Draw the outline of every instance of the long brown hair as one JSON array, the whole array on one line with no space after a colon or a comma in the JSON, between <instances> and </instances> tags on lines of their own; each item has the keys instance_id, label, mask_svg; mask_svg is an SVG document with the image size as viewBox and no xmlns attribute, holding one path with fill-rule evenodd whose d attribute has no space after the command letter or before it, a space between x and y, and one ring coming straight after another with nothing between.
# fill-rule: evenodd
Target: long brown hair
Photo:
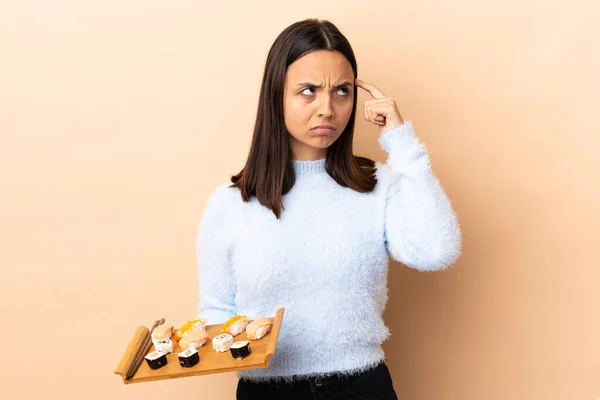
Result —
<instances>
[{"instance_id":1,"label":"long brown hair","mask_svg":"<svg viewBox=\"0 0 600 400\"><path fill-rule=\"evenodd\" d=\"M352 49L348 41L333 23L325 20L308 19L294 23L286 28L275 40L268 54L260 92L257 115L249 155L245 166L238 174L231 177L232 186L240 189L243 200L247 202L254 196L264 206L273 211L276 217L280 218L283 207L282 196L291 190L295 181L295 175L288 133L284 122L283 101L285 78L288 66L301 57L311 52L319 50L328 50L341 52L352 66L355 79L357 75L357 63ZM357 93L355 85L352 113L345 129L340 136L328 149L325 164L327 173L340 185L362 193L372 192L377 181L375 174L376 170L374 161L364 157L354 156L352 148L357 100Z\"/></svg>"}]
</instances>

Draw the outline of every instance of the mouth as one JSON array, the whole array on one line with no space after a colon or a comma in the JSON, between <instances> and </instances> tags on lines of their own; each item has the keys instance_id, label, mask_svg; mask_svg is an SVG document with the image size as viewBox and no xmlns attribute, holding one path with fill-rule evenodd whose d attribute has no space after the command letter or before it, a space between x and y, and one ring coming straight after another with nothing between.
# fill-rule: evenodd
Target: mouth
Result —
<instances>
[{"instance_id":1,"label":"mouth","mask_svg":"<svg viewBox=\"0 0 600 400\"><path fill-rule=\"evenodd\" d=\"M310 130L316 133L319 134L327 135L335 133L336 129L336 128L330 125L318 125Z\"/></svg>"}]
</instances>

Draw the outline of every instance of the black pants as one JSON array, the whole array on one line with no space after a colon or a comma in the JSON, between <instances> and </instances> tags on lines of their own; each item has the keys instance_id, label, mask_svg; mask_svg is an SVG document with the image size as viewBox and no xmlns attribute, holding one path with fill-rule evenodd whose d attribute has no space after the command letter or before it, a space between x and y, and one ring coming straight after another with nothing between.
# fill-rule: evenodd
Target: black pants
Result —
<instances>
[{"instance_id":1,"label":"black pants","mask_svg":"<svg viewBox=\"0 0 600 400\"><path fill-rule=\"evenodd\" d=\"M237 395L237 400L357 400L397 400L389 371L385 362L381 362L378 366L365 372L343 378L331 377L306 379L292 383L270 382L258 382L242 379L238 380Z\"/></svg>"}]
</instances>

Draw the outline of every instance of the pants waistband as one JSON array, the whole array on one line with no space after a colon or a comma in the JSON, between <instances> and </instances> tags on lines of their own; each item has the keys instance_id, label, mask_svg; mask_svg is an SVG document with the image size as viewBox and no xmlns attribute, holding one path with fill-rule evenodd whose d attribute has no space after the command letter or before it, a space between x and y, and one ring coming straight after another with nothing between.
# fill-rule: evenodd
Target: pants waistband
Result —
<instances>
[{"instance_id":1,"label":"pants waistband","mask_svg":"<svg viewBox=\"0 0 600 400\"><path fill-rule=\"evenodd\" d=\"M365 371L352 373L353 374L340 375L336 374L323 376L309 377L295 377L294 381L289 383L283 382L277 382L274 384L278 387L293 388L304 388L309 387L313 390L322 390L339 386L358 377L366 372L379 368L384 362L383 360L378 364L373 366Z\"/></svg>"}]
</instances>

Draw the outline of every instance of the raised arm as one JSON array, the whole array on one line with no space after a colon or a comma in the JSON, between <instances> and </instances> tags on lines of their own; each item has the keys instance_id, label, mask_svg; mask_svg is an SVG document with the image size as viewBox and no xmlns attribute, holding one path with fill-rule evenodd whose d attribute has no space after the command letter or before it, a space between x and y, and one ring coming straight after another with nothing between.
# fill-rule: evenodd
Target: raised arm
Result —
<instances>
[{"instance_id":1,"label":"raised arm","mask_svg":"<svg viewBox=\"0 0 600 400\"><path fill-rule=\"evenodd\" d=\"M412 124L407 122L383 134L379 139L379 143L388 154L388 161L383 167L388 184L385 214L385 231L387 247L392 258L408 266L419 270L430 271L444 268L452 264L460 256L462 239L457 217L448 198L438 180L432 171L427 150L415 135Z\"/></svg>"}]
</instances>

